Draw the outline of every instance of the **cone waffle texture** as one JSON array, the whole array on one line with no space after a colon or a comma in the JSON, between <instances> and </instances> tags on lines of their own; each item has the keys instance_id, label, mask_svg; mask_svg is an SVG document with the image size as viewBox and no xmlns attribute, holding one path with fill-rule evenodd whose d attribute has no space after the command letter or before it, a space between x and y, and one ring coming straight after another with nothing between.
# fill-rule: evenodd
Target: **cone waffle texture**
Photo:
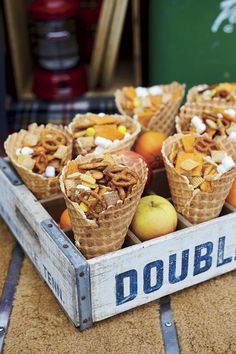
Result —
<instances>
[{"instance_id":1,"label":"cone waffle texture","mask_svg":"<svg viewBox=\"0 0 236 354\"><path fill-rule=\"evenodd\" d=\"M28 127L28 130L21 130L17 133L10 134L4 144L5 151L11 162L14 167L22 179L25 184L34 194L38 199L43 199L48 197L52 195L60 193L60 188L58 176L46 178L39 174L35 173L21 165L17 161L16 149L22 147L22 144L27 133L30 132L36 135L40 135L43 128L49 128L47 129L63 132L67 139L68 152L67 161L71 159L72 153L72 139L69 133L66 132L62 126L57 126L52 124L42 125L38 126L35 122Z\"/></svg>"},{"instance_id":2,"label":"cone waffle texture","mask_svg":"<svg viewBox=\"0 0 236 354\"><path fill-rule=\"evenodd\" d=\"M171 99L165 103L162 104L160 109L150 120L147 127L141 127L145 131L147 130L158 131L168 136L174 133L175 129L175 117L177 114L183 98L185 90L185 85L174 82L168 85L160 85L160 86L165 94L171 94L177 91L181 91L181 96L175 99ZM117 90L115 94L115 99L116 105L119 111L123 114L127 114L123 108L124 107L125 97L123 90Z\"/></svg>"},{"instance_id":3,"label":"cone waffle texture","mask_svg":"<svg viewBox=\"0 0 236 354\"><path fill-rule=\"evenodd\" d=\"M147 176L147 167L145 163L142 159L138 159L132 161L123 156L118 156L114 155L113 157L116 162L124 164L137 173L139 177L139 183L128 196L123 203L117 204L107 209L102 213L100 215L98 222L87 219L85 215L79 207L77 203L71 201L66 194L64 182L69 163L64 168L60 177L60 184L70 216L76 245L84 255L87 258L92 258L96 256L102 255L112 251L118 250L122 247L128 228L135 212L146 182ZM75 161L79 163L89 163L94 157L94 155L90 154L86 156L78 156Z\"/></svg>"},{"instance_id":4,"label":"cone waffle texture","mask_svg":"<svg viewBox=\"0 0 236 354\"><path fill-rule=\"evenodd\" d=\"M174 143L177 143L180 148L181 144L181 140L182 134L177 134L168 138L163 144L162 150L163 158L167 174L167 176L173 202L176 210L192 223L197 224L216 217L220 214L221 210L236 175L236 167L224 174L219 179L211 180L214 191L211 193L203 192L199 189L193 189L186 176L183 176L177 173L174 167L168 158L169 154Z\"/></svg>"},{"instance_id":5,"label":"cone waffle texture","mask_svg":"<svg viewBox=\"0 0 236 354\"><path fill-rule=\"evenodd\" d=\"M127 115L123 115L113 114L112 116L125 119L127 121L133 126L134 130L132 134L126 139L125 140L121 140L120 143L113 147L108 148L104 153L109 153L113 154L123 150L130 150L134 144L135 141L137 137L141 130L141 127L139 123L134 121L129 117ZM69 125L68 130L70 134L73 134L73 130L75 126L80 122L81 117L84 117L84 115L77 114ZM74 145L74 155L76 156L80 154L80 153L77 147L76 142ZM87 115L95 115L92 113L87 113Z\"/></svg>"},{"instance_id":6,"label":"cone waffle texture","mask_svg":"<svg viewBox=\"0 0 236 354\"><path fill-rule=\"evenodd\" d=\"M176 129L177 133L184 133L184 126L189 124L193 116L197 116L201 117L203 113L214 113L216 106L212 105L208 100L208 102L194 103L196 102L188 103L180 108L179 116L176 116ZM224 137L217 136L217 137L213 139L221 143L221 145L228 155L232 157L236 163L236 141L228 138ZM225 109L229 108L229 105L224 102L222 102L216 107L220 109ZM230 105L230 107L236 110L236 103Z\"/></svg>"},{"instance_id":7,"label":"cone waffle texture","mask_svg":"<svg viewBox=\"0 0 236 354\"><path fill-rule=\"evenodd\" d=\"M236 101L228 101L227 99L218 97L208 98L202 96L201 94L199 95L198 91L206 89L209 86L206 84L201 84L203 85L198 85L193 87L188 91L186 101L188 102L186 103L194 102L198 102L198 103L202 102L206 102L210 105L214 106L218 106L221 104L225 104L229 107Z\"/></svg>"}]
</instances>

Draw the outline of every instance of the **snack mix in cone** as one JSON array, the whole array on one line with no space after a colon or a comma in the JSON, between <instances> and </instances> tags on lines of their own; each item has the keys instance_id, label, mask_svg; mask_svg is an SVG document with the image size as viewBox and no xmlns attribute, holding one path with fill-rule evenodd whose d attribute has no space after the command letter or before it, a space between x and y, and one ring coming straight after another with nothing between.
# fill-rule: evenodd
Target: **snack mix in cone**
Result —
<instances>
[{"instance_id":1,"label":"snack mix in cone","mask_svg":"<svg viewBox=\"0 0 236 354\"><path fill-rule=\"evenodd\" d=\"M147 88L143 87L125 87L121 90L117 90L115 94L116 104L120 112L131 117L142 125L143 130L156 130L168 135L172 134L174 130L174 118L177 113L184 94L185 85L182 85L176 82L174 82L169 85L158 85Z\"/></svg>"},{"instance_id":2,"label":"snack mix in cone","mask_svg":"<svg viewBox=\"0 0 236 354\"><path fill-rule=\"evenodd\" d=\"M178 133L188 134L190 133L207 134L215 140L220 141L226 152L236 161L236 105L228 107L226 104L220 106L215 106L209 105L205 103L189 103L181 107L180 111L179 116L176 117L176 129Z\"/></svg>"},{"instance_id":3,"label":"snack mix in cone","mask_svg":"<svg viewBox=\"0 0 236 354\"><path fill-rule=\"evenodd\" d=\"M22 130L9 136L4 145L6 153L24 182L35 195L39 199L45 198L60 192L58 176L66 162L71 159L72 153L72 137L66 132L62 126L57 126L52 124L36 126L38 125L34 123L28 127L28 130Z\"/></svg>"},{"instance_id":4,"label":"snack mix in cone","mask_svg":"<svg viewBox=\"0 0 236 354\"><path fill-rule=\"evenodd\" d=\"M100 113L97 115L90 113L83 115L76 115L68 128L73 137L76 156L80 154L85 155L88 153L92 153L98 155L108 152L112 152L113 153L123 149L130 150L135 141L135 140L141 129L139 124L130 118L119 115L105 115L104 113Z\"/></svg>"},{"instance_id":5,"label":"snack mix in cone","mask_svg":"<svg viewBox=\"0 0 236 354\"><path fill-rule=\"evenodd\" d=\"M226 102L230 102L232 103L236 101L236 83L229 83L225 82L227 83L221 83L213 85L210 85L204 84L192 87L189 91L187 97L187 102L204 102L209 101L213 103Z\"/></svg>"},{"instance_id":6,"label":"snack mix in cone","mask_svg":"<svg viewBox=\"0 0 236 354\"><path fill-rule=\"evenodd\" d=\"M131 160L124 156L112 155L108 154L97 157L91 154L85 156L80 156L66 165L60 177L60 184L70 216L76 244L86 258L90 258L110 252L121 248L129 226L144 188L147 177L147 167L145 163L142 159Z\"/></svg>"},{"instance_id":7,"label":"snack mix in cone","mask_svg":"<svg viewBox=\"0 0 236 354\"><path fill-rule=\"evenodd\" d=\"M213 218L219 215L232 184L236 175L236 171L235 164L232 158L224 151L219 143L213 140L206 135L189 134L187 135L177 134L167 139L163 144L162 152L173 202L178 212L188 219L191 223L196 224Z\"/></svg>"}]
</instances>

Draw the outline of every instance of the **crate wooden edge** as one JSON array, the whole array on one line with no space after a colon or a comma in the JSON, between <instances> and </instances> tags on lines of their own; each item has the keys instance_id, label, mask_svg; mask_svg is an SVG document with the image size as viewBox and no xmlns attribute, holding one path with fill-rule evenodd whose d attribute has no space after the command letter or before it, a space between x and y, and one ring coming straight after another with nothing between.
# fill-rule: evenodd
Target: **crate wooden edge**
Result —
<instances>
[{"instance_id":1,"label":"crate wooden edge","mask_svg":"<svg viewBox=\"0 0 236 354\"><path fill-rule=\"evenodd\" d=\"M6 175L7 165L4 165L4 160L0 158L0 187L2 195L0 201L0 213L2 217L8 225L15 237L53 293L71 321L82 329L92 326L90 290L89 265L85 259L52 219L48 213L40 203L24 184L18 183L14 186Z\"/></svg>"}]
</instances>

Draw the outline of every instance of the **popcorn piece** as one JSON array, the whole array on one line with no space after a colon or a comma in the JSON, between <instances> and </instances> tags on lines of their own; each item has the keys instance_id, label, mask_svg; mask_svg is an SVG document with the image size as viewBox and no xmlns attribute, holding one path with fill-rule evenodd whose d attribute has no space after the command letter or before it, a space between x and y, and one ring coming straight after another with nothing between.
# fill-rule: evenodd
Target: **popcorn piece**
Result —
<instances>
[{"instance_id":1,"label":"popcorn piece","mask_svg":"<svg viewBox=\"0 0 236 354\"><path fill-rule=\"evenodd\" d=\"M66 159L67 154L68 150L68 147L63 145L59 145L59 146L57 150L54 154L54 157L62 160Z\"/></svg>"},{"instance_id":2,"label":"popcorn piece","mask_svg":"<svg viewBox=\"0 0 236 354\"><path fill-rule=\"evenodd\" d=\"M222 161L222 165L223 165L226 171L228 171L232 169L235 165L234 161L233 160L230 156L225 156Z\"/></svg>"},{"instance_id":3,"label":"popcorn piece","mask_svg":"<svg viewBox=\"0 0 236 354\"><path fill-rule=\"evenodd\" d=\"M33 154L34 150L32 148L28 147L23 147L21 150L21 154L26 155L28 155Z\"/></svg>"},{"instance_id":4,"label":"popcorn piece","mask_svg":"<svg viewBox=\"0 0 236 354\"><path fill-rule=\"evenodd\" d=\"M138 87L134 90L136 91L136 95L139 97L144 97L148 96L149 93L147 88L142 87Z\"/></svg>"},{"instance_id":5,"label":"popcorn piece","mask_svg":"<svg viewBox=\"0 0 236 354\"><path fill-rule=\"evenodd\" d=\"M157 85L153 86L148 89L150 95L154 96L158 95L162 95L163 92L161 87Z\"/></svg>"},{"instance_id":6,"label":"popcorn piece","mask_svg":"<svg viewBox=\"0 0 236 354\"><path fill-rule=\"evenodd\" d=\"M55 167L51 166L47 166L45 172L45 177L55 177Z\"/></svg>"}]
</instances>

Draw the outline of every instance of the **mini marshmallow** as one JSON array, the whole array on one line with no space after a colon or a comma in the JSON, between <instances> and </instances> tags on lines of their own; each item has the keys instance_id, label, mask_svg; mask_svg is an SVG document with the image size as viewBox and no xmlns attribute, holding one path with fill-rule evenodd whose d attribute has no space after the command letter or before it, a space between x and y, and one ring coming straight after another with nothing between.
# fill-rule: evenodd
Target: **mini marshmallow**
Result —
<instances>
[{"instance_id":1,"label":"mini marshmallow","mask_svg":"<svg viewBox=\"0 0 236 354\"><path fill-rule=\"evenodd\" d=\"M201 94L205 97L207 97L211 95L211 90L207 90L205 91Z\"/></svg>"},{"instance_id":2,"label":"mini marshmallow","mask_svg":"<svg viewBox=\"0 0 236 354\"><path fill-rule=\"evenodd\" d=\"M76 189L86 190L90 190L91 188L87 186L80 184L79 183L76 187Z\"/></svg>"},{"instance_id":3,"label":"mini marshmallow","mask_svg":"<svg viewBox=\"0 0 236 354\"><path fill-rule=\"evenodd\" d=\"M233 131L229 133L229 139L234 140L235 142L236 138L236 132L233 132Z\"/></svg>"},{"instance_id":4,"label":"mini marshmallow","mask_svg":"<svg viewBox=\"0 0 236 354\"><path fill-rule=\"evenodd\" d=\"M226 171L228 171L232 169L235 165L234 161L233 160L230 156L225 156L222 161L222 165L223 165Z\"/></svg>"},{"instance_id":5,"label":"mini marshmallow","mask_svg":"<svg viewBox=\"0 0 236 354\"><path fill-rule=\"evenodd\" d=\"M103 154L105 149L103 147L99 146L97 146L93 152L93 154L98 155L99 155Z\"/></svg>"},{"instance_id":6,"label":"mini marshmallow","mask_svg":"<svg viewBox=\"0 0 236 354\"><path fill-rule=\"evenodd\" d=\"M162 95L163 92L161 87L157 85L150 87L149 90L150 95L154 96L158 95Z\"/></svg>"},{"instance_id":7,"label":"mini marshmallow","mask_svg":"<svg viewBox=\"0 0 236 354\"><path fill-rule=\"evenodd\" d=\"M18 157L21 153L21 148L17 148L16 150L16 154Z\"/></svg>"},{"instance_id":8,"label":"mini marshmallow","mask_svg":"<svg viewBox=\"0 0 236 354\"><path fill-rule=\"evenodd\" d=\"M126 141L130 136L132 134L128 133L125 133L124 138Z\"/></svg>"},{"instance_id":9,"label":"mini marshmallow","mask_svg":"<svg viewBox=\"0 0 236 354\"><path fill-rule=\"evenodd\" d=\"M138 115L136 113L133 117L133 120L136 122L138 122Z\"/></svg>"},{"instance_id":10,"label":"mini marshmallow","mask_svg":"<svg viewBox=\"0 0 236 354\"><path fill-rule=\"evenodd\" d=\"M217 166L217 172L221 174L225 173L226 171L226 170L223 164L221 164Z\"/></svg>"},{"instance_id":11,"label":"mini marshmallow","mask_svg":"<svg viewBox=\"0 0 236 354\"><path fill-rule=\"evenodd\" d=\"M217 113L217 117L221 119L223 118L223 117L222 113Z\"/></svg>"},{"instance_id":12,"label":"mini marshmallow","mask_svg":"<svg viewBox=\"0 0 236 354\"><path fill-rule=\"evenodd\" d=\"M102 113L102 112L97 115L100 117L104 117L105 115L105 113Z\"/></svg>"},{"instance_id":13,"label":"mini marshmallow","mask_svg":"<svg viewBox=\"0 0 236 354\"><path fill-rule=\"evenodd\" d=\"M28 147L23 147L21 150L21 154L26 155L28 155L33 154L34 150L32 148Z\"/></svg>"},{"instance_id":14,"label":"mini marshmallow","mask_svg":"<svg viewBox=\"0 0 236 354\"><path fill-rule=\"evenodd\" d=\"M121 142L120 141L119 139L116 139L113 141L113 145L117 145Z\"/></svg>"},{"instance_id":15,"label":"mini marshmallow","mask_svg":"<svg viewBox=\"0 0 236 354\"><path fill-rule=\"evenodd\" d=\"M196 130L198 134L202 134L206 129L206 126L198 116L194 116L193 118L192 116L191 122L196 129Z\"/></svg>"},{"instance_id":16,"label":"mini marshmallow","mask_svg":"<svg viewBox=\"0 0 236 354\"><path fill-rule=\"evenodd\" d=\"M45 177L55 177L55 168L52 166L47 166L45 172Z\"/></svg>"},{"instance_id":17,"label":"mini marshmallow","mask_svg":"<svg viewBox=\"0 0 236 354\"><path fill-rule=\"evenodd\" d=\"M112 140L108 139L99 136L95 138L95 145L99 146L103 148L109 148L112 144L113 143Z\"/></svg>"},{"instance_id":18,"label":"mini marshmallow","mask_svg":"<svg viewBox=\"0 0 236 354\"><path fill-rule=\"evenodd\" d=\"M148 96L149 92L148 94L148 89L143 87L138 87L134 90L136 91L136 95L139 97L144 97Z\"/></svg>"},{"instance_id":19,"label":"mini marshmallow","mask_svg":"<svg viewBox=\"0 0 236 354\"><path fill-rule=\"evenodd\" d=\"M236 111L234 109L230 108L226 109L223 111L227 114L228 114L233 117L236 117Z\"/></svg>"}]
</instances>

